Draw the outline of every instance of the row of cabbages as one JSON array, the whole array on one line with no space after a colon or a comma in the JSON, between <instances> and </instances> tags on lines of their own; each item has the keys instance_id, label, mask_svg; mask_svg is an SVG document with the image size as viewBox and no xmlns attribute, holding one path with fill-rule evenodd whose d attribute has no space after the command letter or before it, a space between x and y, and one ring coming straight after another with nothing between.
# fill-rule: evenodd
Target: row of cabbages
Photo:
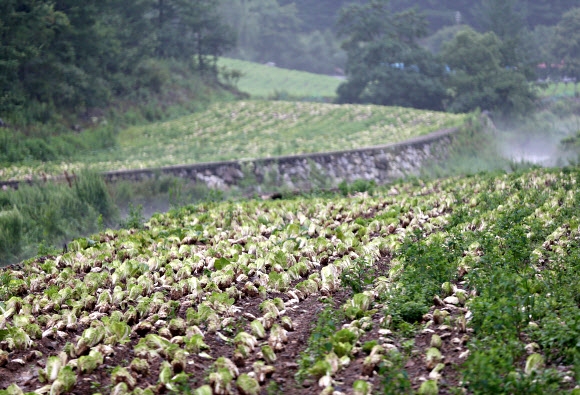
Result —
<instances>
[{"instance_id":1,"label":"row of cabbages","mask_svg":"<svg viewBox=\"0 0 580 395\"><path fill-rule=\"evenodd\" d=\"M240 375L237 381L259 385L272 373L278 351L283 350L293 324L286 311L299 305L301 300L316 294L330 295L340 287L340 273L361 258L370 262L397 247L407 230L420 227L434 228L444 223L444 216L454 200L442 192L420 202L405 192L392 189L389 196L373 197L362 195L349 199L308 199L279 202L256 202L209 204L181 210L179 215L155 215L142 231L108 231L91 239L82 239L70 243L68 253L53 258L28 262L21 271L10 271L16 292L0 304L0 328L3 332L0 366L22 351L38 349L36 340L47 338L63 346L55 356L36 354L34 358L47 361L38 378L46 383L36 392L65 393L73 388L77 376L89 375L121 348L132 347L136 358L129 365L116 367L110 375L116 392L138 391L136 377L153 373L148 368L155 359L163 359L158 382L169 388L186 377L186 363L193 354L213 362L216 357L203 340L208 333L214 333L234 347L233 360L215 368L207 383L215 393L228 393L231 380L239 375L223 373L227 366L239 364L254 353L259 359L247 375ZM247 314L249 326L236 333L231 329L237 317L245 313L238 301L262 298L260 317ZM288 300L268 297L271 292L285 293ZM439 187L433 184L422 192Z\"/></svg>"},{"instance_id":2,"label":"row of cabbages","mask_svg":"<svg viewBox=\"0 0 580 395\"><path fill-rule=\"evenodd\" d=\"M512 226L523 225L529 232L524 236L532 241L537 235L538 229L530 224L539 222L542 228L549 228L560 223L545 239L533 252L529 268L536 272L534 280L527 280L531 298L551 297L551 292L539 291L546 286L544 278L555 275L561 277L566 274L555 274L553 270L557 268L569 273L571 268L562 262L562 257L575 252L570 248L577 248L580 232L580 221L577 216L567 214L578 202L574 178L563 174L535 171L507 181L507 175L491 181L464 184L461 189L470 215L463 218L466 222L458 223L452 234L445 231L433 234L425 239L426 244L443 243L458 236L457 229L478 234L484 238L496 233L496 221L504 221L522 208L535 207L528 216L519 222L508 222ZM461 380L457 371L446 367L450 362L442 352L442 346L448 341L447 350L453 349L455 356L453 363L464 363L470 355L469 345L477 349L477 343L470 343L472 329L467 326L473 315L469 308L470 302L478 293L469 281L461 281L461 285L446 282L441 285L440 296L434 297L431 313L424 316L422 333L431 334L430 345L422 350L413 350L422 354L428 374L413 378L419 394L439 394L439 381L443 379L447 388L450 380L444 380L449 373L464 390L469 390L469 383ZM319 379L318 383L326 394L337 393L332 386L336 383L341 384L341 371L350 365L351 357L371 342L361 345L360 339L366 330L372 329L373 322L369 316L362 317L344 325L342 330L326 339L332 346L332 350L325 354L309 371ZM574 366L546 366L549 362L539 344L530 340L528 334L522 331L520 348L526 352L520 357L523 362L515 363L509 375L532 381L549 380L569 388L572 381ZM396 345L397 334L390 338L391 330L379 329L379 340L371 349L368 345L362 364L362 378L354 383L354 393L362 395L372 393L371 378L381 363L390 365L389 358L399 352ZM372 289L355 295L343 307L349 320L355 318L347 313L359 310L381 309L381 303L388 303L389 288L404 287L397 277L404 267L394 259L388 277L377 278ZM479 242L472 242L463 252L457 263L457 273L455 277L461 279L468 273L488 270L490 264L481 258L486 253ZM497 205L490 195L497 191L509 191L508 196ZM550 331L555 328L540 328L531 315L523 323L536 330ZM494 240L500 246L509 241L496 234ZM545 342L559 343L547 333L542 335ZM559 327L573 326L574 322L565 322L559 319ZM561 183L550 191L543 188L555 182ZM378 304L375 299L379 294L383 297ZM502 325L501 321L493 324L499 329ZM470 365L477 365L477 361L469 360ZM566 306L567 301L561 300L562 307ZM543 195L541 199L536 200L538 193ZM498 296L510 298L511 294ZM572 393L579 392L578 386ZM486 207L489 198L491 206ZM563 361L561 355L556 361ZM558 305L554 299L551 304ZM556 358L552 355L552 364ZM525 192L517 193L523 188Z\"/></svg>"},{"instance_id":3,"label":"row of cabbages","mask_svg":"<svg viewBox=\"0 0 580 395\"><path fill-rule=\"evenodd\" d=\"M8 270L10 295L0 302L0 367L9 363L22 365L22 372L30 368L27 363L38 360L43 366L38 372L39 385L34 381L14 383L27 391L65 393L77 387L82 378L92 377L119 353L129 353L133 358L112 368L109 375L113 393L157 393L161 388L176 389L190 380L190 362L204 360L209 367L205 384L196 390L198 394L258 393L276 371L277 354L284 350L295 329L290 313L311 295L331 295L341 288L340 274L363 261L371 267L380 257L394 253L410 230L419 229L428 234L433 233L432 242L440 242L451 209L464 204L475 209L484 197L478 192L513 188L500 176L492 182L475 179L451 179L418 186L397 186L380 196L359 195L348 199L301 199L281 201L206 204L151 218L146 230L114 231L72 242L66 255L28 262L22 270ZM349 320L333 338L333 349L309 372L318 379L322 391L330 392L342 369L352 361L361 336L373 323L363 312L376 307L377 297L400 285L397 278L403 267L395 260L386 276L376 278L371 288L352 296L343 307ZM534 253L538 272L551 253L563 251L578 229L571 223L558 227ZM526 204L515 195L495 210L465 218L464 231L486 230L498 214ZM533 215L549 225L551 216L574 202L574 190L559 189ZM432 391L443 372L437 338L433 336L432 347L425 351L425 360L431 370L423 392ZM389 341L370 348L363 362L364 371L370 374L389 356ZM463 305L472 295L450 284L442 285L442 303ZM473 242L458 263L458 270L465 274L478 264L482 246ZM231 359L212 350L207 336L216 337L231 348ZM529 173L528 185L556 182L557 174ZM60 346L52 355L41 355L38 339L47 339ZM371 392L370 382L358 380L353 384L358 394ZM442 319L444 309L436 303L431 314L435 324ZM243 307L253 300L261 313L254 316ZM140 379L154 376L155 385L140 389ZM236 325L242 315L248 323Z\"/></svg>"}]
</instances>

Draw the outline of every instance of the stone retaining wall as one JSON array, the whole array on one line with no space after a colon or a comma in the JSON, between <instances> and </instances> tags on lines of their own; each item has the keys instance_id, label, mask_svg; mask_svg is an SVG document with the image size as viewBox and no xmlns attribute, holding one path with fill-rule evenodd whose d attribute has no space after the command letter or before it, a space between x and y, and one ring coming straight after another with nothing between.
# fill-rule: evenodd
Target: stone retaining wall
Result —
<instances>
[{"instance_id":1,"label":"stone retaining wall","mask_svg":"<svg viewBox=\"0 0 580 395\"><path fill-rule=\"evenodd\" d=\"M293 189L300 189L316 187L332 187L344 180L350 182L358 179L373 180L380 185L411 174L416 174L426 160L444 160L455 129L446 129L400 143L372 147L360 149L249 160L218 162L166 167L158 169L115 171L103 173L107 181L128 180L138 181L163 175L169 175L204 183L210 188L227 189L233 186L246 185L284 186Z\"/></svg>"},{"instance_id":2,"label":"stone retaining wall","mask_svg":"<svg viewBox=\"0 0 580 395\"><path fill-rule=\"evenodd\" d=\"M149 169L112 171L101 173L108 182L123 180L138 181L155 178L161 175L169 175L203 183L209 188L226 190L234 186L257 186L256 190L273 186L300 189L334 187L343 180L349 182L359 179L373 180L380 185L411 174L417 174L422 165L429 160L444 160L447 155L447 150L456 129L445 129L423 136L398 143L360 149L247 160L202 163ZM0 181L0 187L18 188L20 181ZM63 181L65 177L54 177L54 181Z\"/></svg>"}]
</instances>

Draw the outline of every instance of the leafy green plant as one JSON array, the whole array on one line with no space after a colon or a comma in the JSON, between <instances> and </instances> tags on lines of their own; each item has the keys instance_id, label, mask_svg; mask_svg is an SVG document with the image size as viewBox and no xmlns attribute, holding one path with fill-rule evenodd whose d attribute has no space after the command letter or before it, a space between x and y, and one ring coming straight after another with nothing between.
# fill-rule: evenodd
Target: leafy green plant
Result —
<instances>
[{"instance_id":1,"label":"leafy green plant","mask_svg":"<svg viewBox=\"0 0 580 395\"><path fill-rule=\"evenodd\" d=\"M358 192L367 192L370 194L372 194L377 186L375 181L373 180L358 179L349 184L345 181L342 181L338 186L339 191L345 196Z\"/></svg>"},{"instance_id":2,"label":"leafy green plant","mask_svg":"<svg viewBox=\"0 0 580 395\"><path fill-rule=\"evenodd\" d=\"M310 334L305 351L301 352L298 361L299 367L295 377L298 383L300 383L309 376L309 372L312 367L323 358L324 355L333 350L333 337L344 317L339 310L336 310L331 307L332 300L328 300L329 305L319 313L316 323Z\"/></svg>"},{"instance_id":3,"label":"leafy green plant","mask_svg":"<svg viewBox=\"0 0 580 395\"><path fill-rule=\"evenodd\" d=\"M423 315L428 312L428 307L423 304L418 302L410 301L411 302L406 302L401 305L398 310L398 314L402 320L408 323L415 323L421 320Z\"/></svg>"},{"instance_id":4,"label":"leafy green plant","mask_svg":"<svg viewBox=\"0 0 580 395\"><path fill-rule=\"evenodd\" d=\"M376 270L366 262L360 259L354 262L354 265L342 271L340 278L341 282L341 286L351 289L353 293L360 293L368 286L373 283L373 281L376 276Z\"/></svg>"},{"instance_id":5,"label":"leafy green plant","mask_svg":"<svg viewBox=\"0 0 580 395\"><path fill-rule=\"evenodd\" d=\"M390 352L387 356L387 360L380 364L378 372L381 379L381 392L386 395L396 395L409 394L413 393L410 378L404 367L406 362L406 358L398 352Z\"/></svg>"},{"instance_id":6,"label":"leafy green plant","mask_svg":"<svg viewBox=\"0 0 580 395\"><path fill-rule=\"evenodd\" d=\"M133 203L129 203L129 212L126 219L120 223L120 227L127 229L141 229L145 221L143 214L143 205L139 204L135 206Z\"/></svg>"}]
</instances>

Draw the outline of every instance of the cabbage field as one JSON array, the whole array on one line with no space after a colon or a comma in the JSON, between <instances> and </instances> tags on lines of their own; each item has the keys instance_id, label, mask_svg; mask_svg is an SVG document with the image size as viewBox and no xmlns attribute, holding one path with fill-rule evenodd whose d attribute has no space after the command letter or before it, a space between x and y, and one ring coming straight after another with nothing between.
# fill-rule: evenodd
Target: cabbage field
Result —
<instances>
[{"instance_id":1,"label":"cabbage field","mask_svg":"<svg viewBox=\"0 0 580 395\"><path fill-rule=\"evenodd\" d=\"M301 196L278 200L205 203L155 215L140 229L106 231L71 243L61 255L40 257L0 271L0 389L0 394L158 394L162 393L213 394L537 394L580 393L580 282L580 168L566 168L394 184L372 194Z\"/></svg>"},{"instance_id":2,"label":"cabbage field","mask_svg":"<svg viewBox=\"0 0 580 395\"><path fill-rule=\"evenodd\" d=\"M131 169L154 168L164 166L249 158L255 158L359 148L376 145L400 142L438 130L459 126L464 122L466 115L417 110L408 108L358 105L338 105L322 103L267 101L238 101L213 104L208 110L170 121L128 128L119 133L117 146L104 150L79 153L78 157L66 162L52 162L11 166L0 169L0 179L40 178L43 174L62 175L64 171L77 171L87 166L99 171Z\"/></svg>"}]
</instances>

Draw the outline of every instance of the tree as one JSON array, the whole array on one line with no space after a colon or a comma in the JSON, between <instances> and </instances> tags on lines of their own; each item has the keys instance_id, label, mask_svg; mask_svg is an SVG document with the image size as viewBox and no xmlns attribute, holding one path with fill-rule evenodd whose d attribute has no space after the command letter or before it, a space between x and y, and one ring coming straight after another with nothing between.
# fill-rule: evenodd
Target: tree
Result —
<instances>
[{"instance_id":1,"label":"tree","mask_svg":"<svg viewBox=\"0 0 580 395\"><path fill-rule=\"evenodd\" d=\"M444 67L434 56L417 44L417 40L426 33L425 19L413 9L396 14L389 11L389 0L372 0L366 4L355 4L341 9L338 25L339 36L345 38L342 47L347 53L347 65L346 69L348 80L338 88L338 102L367 103L434 109L442 109L445 90L441 81L444 75Z\"/></svg>"},{"instance_id":2,"label":"tree","mask_svg":"<svg viewBox=\"0 0 580 395\"><path fill-rule=\"evenodd\" d=\"M23 77L35 77L36 71L32 66L33 60L43 56L46 46L50 45L58 31L65 28L69 23L68 18L63 14L55 11L51 5L35 1L14 1L0 2L0 112L6 112L23 103L27 98L29 93L22 82Z\"/></svg>"},{"instance_id":3,"label":"tree","mask_svg":"<svg viewBox=\"0 0 580 395\"><path fill-rule=\"evenodd\" d=\"M532 108L535 95L530 85L523 74L513 67L506 67L502 65L502 41L492 32L480 34L470 29L465 29L457 34L453 40L445 45L442 52L443 59L451 69L447 84L452 96L449 110L457 112L467 112L479 108L485 110L490 110L505 116L524 113Z\"/></svg>"},{"instance_id":4,"label":"tree","mask_svg":"<svg viewBox=\"0 0 580 395\"><path fill-rule=\"evenodd\" d=\"M199 69L203 70L210 69L215 71L215 59L234 46L236 41L235 33L230 27L223 23L218 12L220 0L157 0L156 6L157 16L157 35L158 39L157 50L157 56L164 58L171 57L185 59L195 57Z\"/></svg>"},{"instance_id":5,"label":"tree","mask_svg":"<svg viewBox=\"0 0 580 395\"><path fill-rule=\"evenodd\" d=\"M518 36L521 30L524 28L525 14L518 0L482 0L480 5L476 9L478 24L484 32L491 31L495 33L502 41Z\"/></svg>"},{"instance_id":6,"label":"tree","mask_svg":"<svg viewBox=\"0 0 580 395\"><path fill-rule=\"evenodd\" d=\"M296 5L297 13L297 17L303 22L300 27L301 33L309 33L317 30L320 31L330 30L334 28L337 21L338 13L337 11L352 0L278 0L278 3L282 6L286 6L292 4Z\"/></svg>"},{"instance_id":7,"label":"tree","mask_svg":"<svg viewBox=\"0 0 580 395\"><path fill-rule=\"evenodd\" d=\"M525 30L522 35L522 51L525 55L526 61L530 68L534 66L535 72L538 78L544 79L548 78L553 79L560 76L561 71L556 65L561 61L553 53L553 47L555 34L556 30L555 26L546 26L538 25L532 30Z\"/></svg>"},{"instance_id":8,"label":"tree","mask_svg":"<svg viewBox=\"0 0 580 395\"><path fill-rule=\"evenodd\" d=\"M134 10L141 0L129 2L118 0L86 0L80 6L76 0L11 0L0 4L0 70L4 64L7 68L0 73L0 91L4 92L1 107L13 108L37 102L43 119L55 109L65 107L78 110L108 103L116 85L113 81L116 74L122 74L125 79L139 59L149 53L135 49L147 47L135 37L144 37L144 16L148 9L143 8L140 14ZM137 19L141 25L141 31L133 31L134 25L129 18Z\"/></svg>"},{"instance_id":9,"label":"tree","mask_svg":"<svg viewBox=\"0 0 580 395\"><path fill-rule=\"evenodd\" d=\"M547 26L552 26L557 24L560 20L563 14L573 8L578 6L578 0L552 0L548 1L526 1L527 15L527 23L530 28L540 25Z\"/></svg>"},{"instance_id":10,"label":"tree","mask_svg":"<svg viewBox=\"0 0 580 395\"><path fill-rule=\"evenodd\" d=\"M580 8L575 8L564 14L561 20L556 27L556 31L554 41L554 52L557 57L562 60L563 66L563 71L568 77L575 78L577 83L580 83Z\"/></svg>"},{"instance_id":11,"label":"tree","mask_svg":"<svg viewBox=\"0 0 580 395\"><path fill-rule=\"evenodd\" d=\"M230 4L224 5L223 12L238 34L240 46L232 55L243 59L256 61L262 63L271 62L288 67L288 61L293 57L299 56L297 37L301 23L297 16L297 10L294 4L282 6L275 0L235 0Z\"/></svg>"},{"instance_id":12,"label":"tree","mask_svg":"<svg viewBox=\"0 0 580 395\"><path fill-rule=\"evenodd\" d=\"M194 64L202 70L216 74L215 58L235 45L235 35L222 21L218 12L219 0L83 0L5 0L0 3L0 110L2 114L28 107L27 119L47 122L60 108L80 112L89 108L107 105L114 96L130 94L141 86L154 89L163 78L163 71L155 68L155 57L174 58Z\"/></svg>"},{"instance_id":13,"label":"tree","mask_svg":"<svg viewBox=\"0 0 580 395\"><path fill-rule=\"evenodd\" d=\"M536 80L535 70L537 63L535 53L528 51L526 39L527 39L526 22L527 8L525 3L520 0L482 0L481 5L476 8L476 14L479 27L485 32L491 31L495 33L501 41L501 62L502 66L510 68L516 68L522 72L528 80Z\"/></svg>"}]
</instances>

